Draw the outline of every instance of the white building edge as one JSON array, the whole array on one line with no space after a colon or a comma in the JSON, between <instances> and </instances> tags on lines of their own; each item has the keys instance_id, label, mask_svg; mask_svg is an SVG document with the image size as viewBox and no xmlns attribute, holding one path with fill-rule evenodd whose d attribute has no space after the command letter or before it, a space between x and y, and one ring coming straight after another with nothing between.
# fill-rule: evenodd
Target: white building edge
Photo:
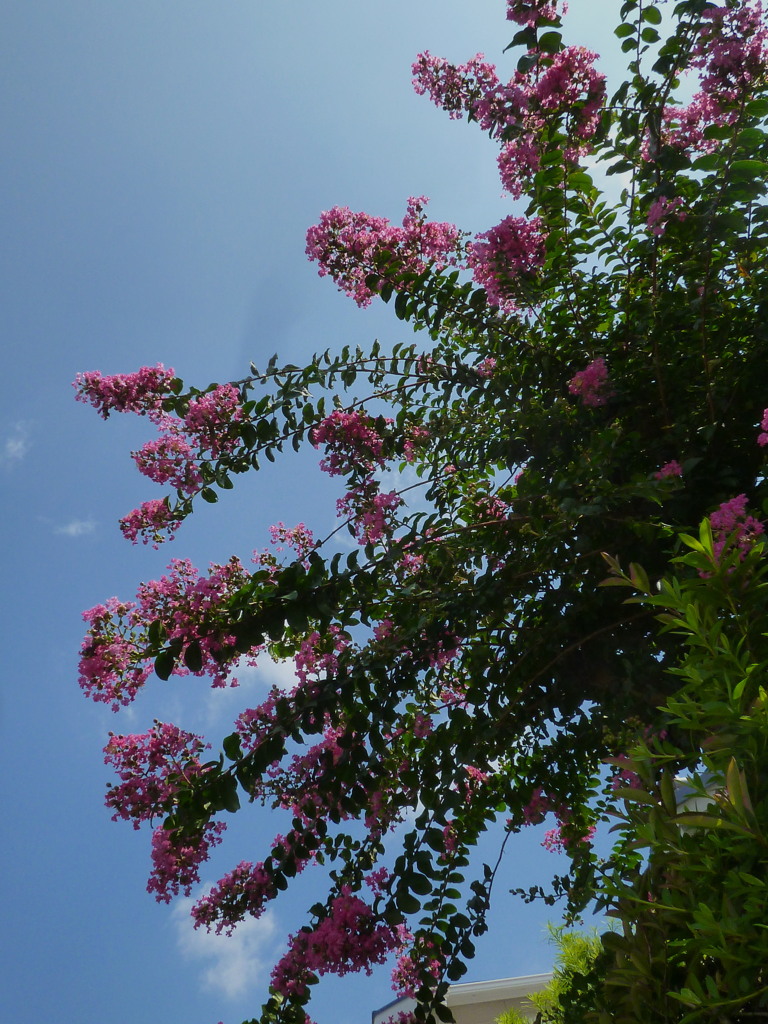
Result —
<instances>
[{"instance_id":1,"label":"white building edge","mask_svg":"<svg viewBox=\"0 0 768 1024\"><path fill-rule=\"evenodd\" d=\"M542 990L552 978L552 972L511 978L453 985L448 990L445 1002L452 1012L457 1024L493 1024L500 1014L512 1008L533 1020L537 1012L526 996ZM383 1024L391 1017L397 1019L399 1012L408 1012L417 1005L413 998L400 998L373 1012L371 1024Z\"/></svg>"}]
</instances>

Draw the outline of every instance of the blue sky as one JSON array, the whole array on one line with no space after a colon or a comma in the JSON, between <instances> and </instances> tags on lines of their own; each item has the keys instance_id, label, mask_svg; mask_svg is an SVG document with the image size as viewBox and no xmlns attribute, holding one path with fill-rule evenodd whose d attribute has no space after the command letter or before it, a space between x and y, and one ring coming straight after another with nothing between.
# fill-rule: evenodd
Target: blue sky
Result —
<instances>
[{"instance_id":1,"label":"blue sky","mask_svg":"<svg viewBox=\"0 0 768 1024\"><path fill-rule=\"evenodd\" d=\"M101 750L108 731L144 731L156 716L220 739L242 704L260 700L271 670L250 677L242 694L216 694L187 680L153 686L121 717L85 701L75 683L82 611L112 595L131 596L140 580L159 576L170 557L189 557L200 566L267 545L270 522L307 520L320 534L333 523L333 493L309 458L293 456L188 522L172 546L158 551L130 546L117 531L116 520L143 500L163 493L138 475L127 453L147 438L145 421L113 417L106 424L74 399L70 383L78 371L125 372L160 361L196 386L243 376L251 359L263 364L273 351L296 363L319 348L408 338L387 307L359 310L305 261L304 232L322 210L339 203L400 221L408 195L429 194L431 216L476 232L489 228L513 208L500 194L493 148L474 127L452 122L410 88L410 63L423 48L462 61L480 50L504 66L501 52L511 36L502 0L393 0L387 3L295 0L31 0L3 4L0 46L0 119L6 144L0 198L3 233L0 369L7 388L0 411L0 529L5 540L2 606L6 661L0 715L4 808L0 866L3 885L3 1015L17 1024L73 1020L79 1024L236 1023L259 1009L269 967L317 894L308 878L267 916L226 942L191 933L182 904L158 907L145 891L149 836L111 822L102 804L107 774ZM532 831L512 846L493 928L466 980L539 972L551 964L543 926L551 912L503 898L504 886L536 883L557 866ZM392 997L386 970L369 979L345 979L320 986L312 1015L321 1024L355 1024ZM276 827L266 812L244 813L205 875L210 882L242 858L258 859ZM599 50L611 44L612 0L572 0L574 39Z\"/></svg>"}]
</instances>

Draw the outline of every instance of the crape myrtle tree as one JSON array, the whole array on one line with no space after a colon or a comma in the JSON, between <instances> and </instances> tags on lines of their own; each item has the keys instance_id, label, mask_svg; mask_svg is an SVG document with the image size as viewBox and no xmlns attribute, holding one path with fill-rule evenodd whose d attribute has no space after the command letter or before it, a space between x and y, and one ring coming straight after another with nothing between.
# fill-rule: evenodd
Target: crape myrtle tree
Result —
<instances>
[{"instance_id":1,"label":"crape myrtle tree","mask_svg":"<svg viewBox=\"0 0 768 1024\"><path fill-rule=\"evenodd\" d=\"M325 212L307 235L307 255L360 306L382 300L415 329L413 344L319 353L303 368L273 360L240 381L197 390L159 365L126 375L80 374L76 392L101 413L139 412L158 430L133 457L142 473L172 493L146 502L120 522L126 538L158 544L174 534L197 500L214 502L237 478L290 447L315 446L324 470L339 481L338 515L360 546L346 557L302 525L273 527L277 549L200 571L176 558L161 579L142 584L134 600L111 599L87 612L80 681L87 695L120 710L154 677L193 674L230 686L241 663L292 659L297 683L242 712L215 750L202 738L160 721L142 735L111 734L104 753L117 775L106 796L115 817L152 828L150 889L161 902L192 890L211 848L222 842L228 816L254 800L283 812L283 833L225 874L192 908L196 926L226 932L261 912L304 870L318 871L328 886L274 969L260 1021L304 1022L312 986L327 972L341 975L392 959L395 990L417 996L416 1019L451 1018L441 1003L447 984L462 977L485 925L498 863L475 864L472 848L494 823L502 851L511 833L551 816L546 845L570 855L568 873L521 895L563 902L566 918L574 919L595 899L620 921L604 938L591 1012L607 1020L747 1020L768 1014L764 881L766 856L764 678L763 466L768 435L766 214L768 46L760 2L688 0L673 6L625 0L616 32L629 67L624 82L607 83L593 52L563 42L557 2L507 0L512 55L503 75L480 54L458 66L425 52L414 62L414 87L455 118L466 117L497 144L500 176L515 212L476 237L427 218L424 197L409 198L402 225L342 207ZM598 820L617 818L615 853L598 863L591 840ZM682 769L691 774L699 803L681 802L673 780ZM595 183L596 171L613 176L604 194Z\"/></svg>"}]
</instances>

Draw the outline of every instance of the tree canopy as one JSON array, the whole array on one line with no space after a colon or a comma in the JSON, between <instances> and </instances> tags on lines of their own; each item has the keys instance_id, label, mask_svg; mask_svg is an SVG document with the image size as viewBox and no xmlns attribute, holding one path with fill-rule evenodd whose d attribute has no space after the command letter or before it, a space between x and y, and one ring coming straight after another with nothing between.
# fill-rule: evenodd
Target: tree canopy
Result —
<instances>
[{"instance_id":1,"label":"tree canopy","mask_svg":"<svg viewBox=\"0 0 768 1024\"><path fill-rule=\"evenodd\" d=\"M273 360L239 381L191 389L161 364L124 375L80 374L76 396L100 411L144 414L158 431L133 457L140 471L172 493L146 502L120 521L126 538L158 544L176 532L199 500L211 502L286 448L311 444L340 486L337 513L359 548L345 557L303 524L273 527L277 550L262 552L252 572L236 557L201 574L187 559L172 560L167 575L87 611L80 680L86 694L119 710L153 679L193 673L226 687L244 662L293 659L297 684L242 712L214 755L204 739L159 721L147 734L111 734L105 750L117 776L106 797L115 817L153 826L150 889L162 902L192 890L212 846L222 843L227 817L254 800L285 811L290 825L251 862L237 864L192 909L196 925L223 932L260 913L303 870L328 865L328 891L275 967L260 1021L304 1022L312 985L325 973L345 974L393 958L396 989L418 997L417 1019L450 1019L441 996L466 970L492 898L496 870L471 858L481 833L500 821L504 837L553 814L547 845L570 854L570 872L524 898L561 899L571 921L595 901L623 924L603 938L596 1020L738 1020L767 1014L765 906L765 588L761 513L768 509L764 464L768 441L766 224L768 50L759 2L622 3L616 32L628 62L624 81L607 83L592 52L564 41L557 2L507 0L514 55L507 79L479 53L461 66L424 52L413 63L414 87L455 118L466 117L498 143L500 180L519 211L477 236L427 219L425 197L410 197L402 225L342 207L326 211L307 235L307 255L358 304L385 301L416 331L412 344L318 353L305 367ZM615 853L602 863L590 843L598 821L618 819ZM675 793L674 778L686 770L702 806L692 809Z\"/></svg>"}]
</instances>

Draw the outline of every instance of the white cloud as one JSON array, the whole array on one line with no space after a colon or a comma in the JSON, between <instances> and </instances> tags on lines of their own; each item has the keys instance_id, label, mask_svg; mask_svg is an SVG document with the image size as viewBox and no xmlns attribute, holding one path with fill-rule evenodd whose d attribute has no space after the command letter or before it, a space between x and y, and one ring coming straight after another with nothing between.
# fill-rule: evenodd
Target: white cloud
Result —
<instances>
[{"instance_id":1,"label":"white cloud","mask_svg":"<svg viewBox=\"0 0 768 1024\"><path fill-rule=\"evenodd\" d=\"M201 961L201 985L203 989L217 991L231 999L241 997L251 988L263 987L267 973L280 951L273 939L277 926L271 910L258 919L249 919L239 924L231 936L217 935L202 928L195 930L189 911L195 899L190 897L178 900L173 910L178 949L186 959Z\"/></svg>"},{"instance_id":2,"label":"white cloud","mask_svg":"<svg viewBox=\"0 0 768 1024\"><path fill-rule=\"evenodd\" d=\"M54 531L56 534L71 537L79 537L93 533L96 527L96 522L90 518L86 520L75 519L65 524L55 527Z\"/></svg>"},{"instance_id":3,"label":"white cloud","mask_svg":"<svg viewBox=\"0 0 768 1024\"><path fill-rule=\"evenodd\" d=\"M283 691L289 691L296 685L297 679L293 659L287 659L275 663L267 654L262 654L256 666L249 665L243 658L239 665L233 669L232 676L238 680L238 687L210 688L202 711L202 719L205 727L210 728L220 723L222 719L231 720L246 707L252 707L262 703L271 687L276 686Z\"/></svg>"},{"instance_id":4,"label":"white cloud","mask_svg":"<svg viewBox=\"0 0 768 1024\"><path fill-rule=\"evenodd\" d=\"M7 436L0 441L0 465L10 466L22 461L25 457L30 447L26 426L22 423L16 423Z\"/></svg>"}]
</instances>

